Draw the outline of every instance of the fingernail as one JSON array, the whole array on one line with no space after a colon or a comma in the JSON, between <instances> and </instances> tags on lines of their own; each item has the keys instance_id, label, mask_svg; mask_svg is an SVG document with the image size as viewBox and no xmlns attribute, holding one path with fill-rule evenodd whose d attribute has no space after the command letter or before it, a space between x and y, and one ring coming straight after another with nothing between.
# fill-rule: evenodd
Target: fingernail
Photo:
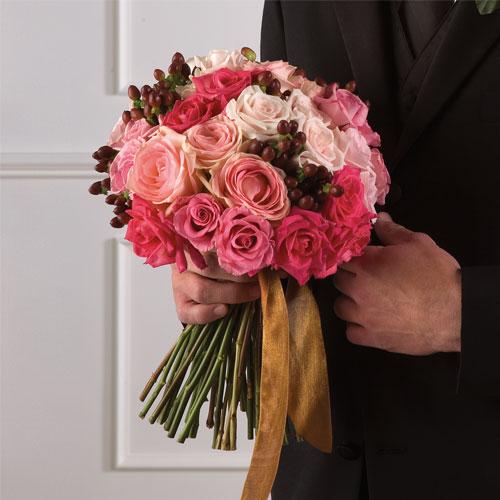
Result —
<instances>
[{"instance_id":1,"label":"fingernail","mask_svg":"<svg viewBox=\"0 0 500 500\"><path fill-rule=\"evenodd\" d=\"M226 311L227 309L225 305L217 305L214 309L214 314L218 316L222 316L226 314Z\"/></svg>"}]
</instances>

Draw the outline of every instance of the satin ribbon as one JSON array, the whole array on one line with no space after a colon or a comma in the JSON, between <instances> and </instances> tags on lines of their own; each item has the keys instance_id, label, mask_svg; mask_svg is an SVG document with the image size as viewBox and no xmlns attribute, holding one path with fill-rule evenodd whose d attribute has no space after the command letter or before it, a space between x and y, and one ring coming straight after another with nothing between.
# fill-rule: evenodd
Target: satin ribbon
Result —
<instances>
[{"instance_id":1,"label":"satin ribbon","mask_svg":"<svg viewBox=\"0 0 500 500\"><path fill-rule=\"evenodd\" d=\"M251 461L241 498L245 500L267 500L275 478L283 443L287 414L292 421L297 434L321 451L332 452L332 431L327 367L319 313L315 299L308 286L300 286L290 278L285 297L278 273L267 269L259 274L263 321L259 424Z\"/></svg>"}]
</instances>

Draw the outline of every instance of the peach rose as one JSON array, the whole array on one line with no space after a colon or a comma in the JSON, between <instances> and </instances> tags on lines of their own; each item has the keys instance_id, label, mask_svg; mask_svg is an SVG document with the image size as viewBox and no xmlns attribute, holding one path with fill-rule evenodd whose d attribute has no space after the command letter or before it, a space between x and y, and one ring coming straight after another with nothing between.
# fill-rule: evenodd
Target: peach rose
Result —
<instances>
[{"instance_id":1,"label":"peach rose","mask_svg":"<svg viewBox=\"0 0 500 500\"><path fill-rule=\"evenodd\" d=\"M227 105L225 111L227 116L237 124L246 138L265 140L277 135L277 126L280 120L290 120L292 116L290 105L279 97L266 94L257 85L253 85L246 88L236 100L231 100Z\"/></svg>"},{"instance_id":2,"label":"peach rose","mask_svg":"<svg viewBox=\"0 0 500 500\"><path fill-rule=\"evenodd\" d=\"M320 117L312 117L304 122L302 129L306 136L305 151L300 155L299 160L302 166L306 161L326 166L329 170L339 170L344 165L345 155L348 144L345 133L336 128L332 129L327 126Z\"/></svg>"},{"instance_id":3,"label":"peach rose","mask_svg":"<svg viewBox=\"0 0 500 500\"><path fill-rule=\"evenodd\" d=\"M186 132L187 140L185 148L188 152L192 152L196 157L196 167L204 169L207 168L215 168L232 154L237 151L242 142L242 134L236 123L221 114L209 120L193 127Z\"/></svg>"},{"instance_id":4,"label":"peach rose","mask_svg":"<svg viewBox=\"0 0 500 500\"><path fill-rule=\"evenodd\" d=\"M255 155L244 153L238 153L231 156L219 170L215 171L210 183L214 194L223 200L228 207L239 206L244 206L253 213L271 221L277 221L283 219L288 213L290 209L290 203L284 181L284 172L274 167Z\"/></svg>"},{"instance_id":5,"label":"peach rose","mask_svg":"<svg viewBox=\"0 0 500 500\"><path fill-rule=\"evenodd\" d=\"M270 61L262 62L258 67L259 71L270 71L273 75L274 78L278 79L281 85L281 91L290 90L301 87L305 79L303 76L294 76L294 73L298 67L293 66L282 60L277 60L275 61Z\"/></svg>"},{"instance_id":6,"label":"peach rose","mask_svg":"<svg viewBox=\"0 0 500 500\"><path fill-rule=\"evenodd\" d=\"M176 197L193 194L199 191L199 182L194 174L194 155L186 152L183 147L186 137L165 126L161 126L156 135L140 147L135 156L134 166L130 170L128 175L127 186L130 191L153 203L172 203Z\"/></svg>"},{"instance_id":7,"label":"peach rose","mask_svg":"<svg viewBox=\"0 0 500 500\"><path fill-rule=\"evenodd\" d=\"M125 143L135 139L142 138L146 140L150 137L157 131L158 127L151 126L144 118L136 121L131 120L125 125L121 117L120 117L113 129L106 144L115 149L121 149Z\"/></svg>"}]
</instances>

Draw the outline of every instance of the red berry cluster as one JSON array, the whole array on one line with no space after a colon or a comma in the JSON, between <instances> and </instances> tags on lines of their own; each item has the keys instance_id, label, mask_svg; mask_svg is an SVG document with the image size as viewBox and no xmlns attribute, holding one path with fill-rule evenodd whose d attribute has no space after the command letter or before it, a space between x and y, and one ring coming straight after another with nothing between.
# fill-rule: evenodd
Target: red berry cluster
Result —
<instances>
[{"instance_id":1,"label":"red berry cluster","mask_svg":"<svg viewBox=\"0 0 500 500\"><path fill-rule=\"evenodd\" d=\"M109 175L103 179L95 182L88 188L89 193L95 195L106 194L105 203L116 206L113 211L115 215L110 221L111 227L120 228L129 223L130 217L126 212L132 206L127 192L114 194L115 193L109 193L111 181ZM100 173L108 174L109 166L118 152L118 151L106 145L104 145L94 152L92 157L98 161L95 170Z\"/></svg>"},{"instance_id":2,"label":"red berry cluster","mask_svg":"<svg viewBox=\"0 0 500 500\"><path fill-rule=\"evenodd\" d=\"M303 209L318 211L329 195L339 196L343 195L342 187L332 185L332 175L324 165L307 164L301 167L297 160L297 156L303 151L306 140L305 132L298 131L299 124L294 120L288 121L282 120L278 123L277 130L279 135L278 139L271 139L265 142L254 139L249 142L247 148L248 153L258 155L264 160L281 169L286 173L285 182L288 189L288 195L292 203Z\"/></svg>"},{"instance_id":3,"label":"red berry cluster","mask_svg":"<svg viewBox=\"0 0 500 500\"><path fill-rule=\"evenodd\" d=\"M181 99L176 90L177 85L187 85L191 71L190 67L185 61L184 57L181 53L176 52L168 69L168 75L161 69L155 69L153 75L156 81L152 87L149 85L143 85L141 89L134 85L130 85L128 89L128 95L132 102L132 109L124 111L122 115L123 122L127 123L131 120L138 120L144 118L153 126L159 124L159 115L164 114L171 110L176 100Z\"/></svg>"}]
</instances>

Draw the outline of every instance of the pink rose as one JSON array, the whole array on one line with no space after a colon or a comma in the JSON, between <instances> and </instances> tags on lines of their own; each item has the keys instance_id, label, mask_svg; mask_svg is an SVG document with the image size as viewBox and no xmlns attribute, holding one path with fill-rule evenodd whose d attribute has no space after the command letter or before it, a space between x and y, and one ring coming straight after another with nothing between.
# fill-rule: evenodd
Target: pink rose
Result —
<instances>
[{"instance_id":1,"label":"pink rose","mask_svg":"<svg viewBox=\"0 0 500 500\"><path fill-rule=\"evenodd\" d=\"M196 168L215 168L232 154L237 151L242 142L242 136L241 132L235 123L223 115L219 115L205 122L194 126L186 131L187 141L186 147L196 155Z\"/></svg>"},{"instance_id":2,"label":"pink rose","mask_svg":"<svg viewBox=\"0 0 500 500\"><path fill-rule=\"evenodd\" d=\"M245 71L233 71L227 68L222 68L218 70L201 76L191 78L196 88L196 94L207 99L220 98L225 98L226 102L233 98L237 98L243 90L251 84L252 78L251 72Z\"/></svg>"},{"instance_id":3,"label":"pink rose","mask_svg":"<svg viewBox=\"0 0 500 500\"><path fill-rule=\"evenodd\" d=\"M274 167L255 155L244 153L237 153L230 157L222 167L214 172L211 182L214 194L224 200L228 206L245 206L253 213L271 221L277 221L283 219L288 213L290 209L290 203L284 181L284 172Z\"/></svg>"},{"instance_id":4,"label":"pink rose","mask_svg":"<svg viewBox=\"0 0 500 500\"><path fill-rule=\"evenodd\" d=\"M290 213L275 230L276 254L274 268L283 270L295 278L303 286L312 276L323 277L336 270L336 260L331 256L332 248L327 237L332 226L321 214L311 211L293 207Z\"/></svg>"},{"instance_id":5,"label":"pink rose","mask_svg":"<svg viewBox=\"0 0 500 500\"><path fill-rule=\"evenodd\" d=\"M323 206L322 213L327 219L344 226L352 226L357 223L358 219L370 213L365 205L364 196L364 187L360 175L360 170L354 167L346 166L334 174L332 181L333 185L342 187L343 194L337 197L329 196Z\"/></svg>"},{"instance_id":6,"label":"pink rose","mask_svg":"<svg viewBox=\"0 0 500 500\"><path fill-rule=\"evenodd\" d=\"M238 276L245 274L254 275L264 268L272 264L274 255L273 244L273 231L269 222L262 218L251 213L245 207L233 207L225 210L220 220L219 229L216 235L216 246L219 263L223 269L232 274Z\"/></svg>"},{"instance_id":7,"label":"pink rose","mask_svg":"<svg viewBox=\"0 0 500 500\"><path fill-rule=\"evenodd\" d=\"M135 155L138 150L145 142L143 138L136 138L125 143L110 165L109 173L111 180L111 191L117 193L123 191L127 185L128 174L134 163Z\"/></svg>"},{"instance_id":8,"label":"pink rose","mask_svg":"<svg viewBox=\"0 0 500 500\"><path fill-rule=\"evenodd\" d=\"M200 253L179 236L174 229L172 221L147 201L138 196L134 196L131 209L126 212L132 217L128 224L125 238L133 244L135 254L146 259L145 263L155 267L176 263L181 272L186 271L187 265L184 248L188 250L194 263L201 268L207 267Z\"/></svg>"},{"instance_id":9,"label":"pink rose","mask_svg":"<svg viewBox=\"0 0 500 500\"><path fill-rule=\"evenodd\" d=\"M220 217L222 212L222 208L216 200L210 194L204 193L200 193L191 197L184 197L177 199L172 208L174 227L179 234L186 239L197 249L202 252L207 252L213 249L215 232L218 227Z\"/></svg>"},{"instance_id":10,"label":"pink rose","mask_svg":"<svg viewBox=\"0 0 500 500\"><path fill-rule=\"evenodd\" d=\"M390 188L390 178L389 173L387 169L382 155L379 150L375 148L371 150L371 161L376 177L377 201L378 204L383 205Z\"/></svg>"},{"instance_id":11,"label":"pink rose","mask_svg":"<svg viewBox=\"0 0 500 500\"><path fill-rule=\"evenodd\" d=\"M343 89L339 89L337 83L327 87L327 92L332 94L328 97L317 95L314 99L320 110L324 112L331 117L335 125L340 126L350 125L356 127L361 127L366 123L368 112L368 107L358 96L347 90Z\"/></svg>"},{"instance_id":12,"label":"pink rose","mask_svg":"<svg viewBox=\"0 0 500 500\"><path fill-rule=\"evenodd\" d=\"M282 60L277 60L275 61L267 61L260 64L256 69L255 73L259 73L265 71L270 71L273 75L274 78L278 79L281 85L281 91L290 90L301 87L305 79L303 76L293 75L298 67L293 66Z\"/></svg>"},{"instance_id":13,"label":"pink rose","mask_svg":"<svg viewBox=\"0 0 500 500\"><path fill-rule=\"evenodd\" d=\"M364 215L356 219L351 219L349 226L333 225L331 234L329 239L332 245L332 254L336 262L337 266L341 264L349 261L354 257L360 256L370 241L371 233L371 219L373 214L366 212Z\"/></svg>"},{"instance_id":14,"label":"pink rose","mask_svg":"<svg viewBox=\"0 0 500 500\"><path fill-rule=\"evenodd\" d=\"M164 116L162 124L169 127L177 132L181 133L193 126L208 120L214 116L220 114L226 104L226 100L213 99L209 99L193 94L185 99L176 101L172 110Z\"/></svg>"},{"instance_id":15,"label":"pink rose","mask_svg":"<svg viewBox=\"0 0 500 500\"><path fill-rule=\"evenodd\" d=\"M199 180L193 175L194 169L194 159L193 155L185 152L183 148L186 139L184 135L179 134L169 128L161 126L156 135L140 147L135 156L134 166L130 170L128 175L127 186L129 190L145 199L154 203L171 203L179 196L191 195L199 191Z\"/></svg>"},{"instance_id":16,"label":"pink rose","mask_svg":"<svg viewBox=\"0 0 500 500\"><path fill-rule=\"evenodd\" d=\"M380 135L376 132L372 130L371 126L366 121L362 126L358 127L359 133L363 136L367 143L371 147L381 147L381 142Z\"/></svg>"},{"instance_id":17,"label":"pink rose","mask_svg":"<svg viewBox=\"0 0 500 500\"><path fill-rule=\"evenodd\" d=\"M345 162L351 165L364 169L371 167L371 150L364 138L356 128L348 128L344 133L348 143L345 156Z\"/></svg>"},{"instance_id":18,"label":"pink rose","mask_svg":"<svg viewBox=\"0 0 500 500\"><path fill-rule=\"evenodd\" d=\"M157 130L159 126L151 126L145 119L135 120L137 121L130 120L125 126L125 124L120 116L109 137L107 144L114 149L121 149L124 145L126 143L132 140L142 138L146 140L150 138Z\"/></svg>"}]
</instances>

